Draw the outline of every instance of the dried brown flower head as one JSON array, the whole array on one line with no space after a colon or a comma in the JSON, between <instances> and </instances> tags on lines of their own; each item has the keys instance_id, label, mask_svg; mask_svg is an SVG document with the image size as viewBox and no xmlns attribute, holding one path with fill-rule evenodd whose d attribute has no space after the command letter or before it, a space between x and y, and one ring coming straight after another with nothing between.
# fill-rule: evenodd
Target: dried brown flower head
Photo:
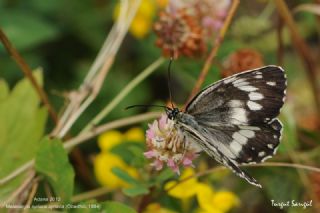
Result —
<instances>
[{"instance_id":1,"label":"dried brown flower head","mask_svg":"<svg viewBox=\"0 0 320 213\"><path fill-rule=\"evenodd\" d=\"M181 55L189 57L198 57L203 55L206 51L206 43L217 30L221 28L225 15L230 2L229 0L191 0L187 1L177 0L171 0L166 10L160 12L158 21L155 22L154 27L157 37L156 45L161 48L164 56L172 56L176 58Z\"/></svg>"},{"instance_id":2,"label":"dried brown flower head","mask_svg":"<svg viewBox=\"0 0 320 213\"><path fill-rule=\"evenodd\" d=\"M198 23L195 19L193 15L188 14L188 11L184 9L180 9L174 13L170 13L165 11L162 11L159 16L159 20L154 24L154 29L158 37L156 44L158 47L162 48L163 55L168 56L172 56L176 58L180 55L191 57L202 55L205 51L205 46L203 38L203 32Z\"/></svg>"},{"instance_id":3,"label":"dried brown flower head","mask_svg":"<svg viewBox=\"0 0 320 213\"><path fill-rule=\"evenodd\" d=\"M224 68L222 72L222 77L226 77L243 71L252 69L260 67L264 65L263 59L260 53L255 50L251 49L241 49L231 54L224 62L223 66Z\"/></svg>"}]
</instances>

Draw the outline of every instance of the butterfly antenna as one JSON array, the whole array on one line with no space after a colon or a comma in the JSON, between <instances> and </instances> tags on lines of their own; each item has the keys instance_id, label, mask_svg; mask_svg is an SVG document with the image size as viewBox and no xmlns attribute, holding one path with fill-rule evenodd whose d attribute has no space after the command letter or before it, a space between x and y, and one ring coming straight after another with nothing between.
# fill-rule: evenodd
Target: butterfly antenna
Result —
<instances>
[{"instance_id":1,"label":"butterfly antenna","mask_svg":"<svg viewBox=\"0 0 320 213\"><path fill-rule=\"evenodd\" d=\"M136 105L132 105L125 108L125 110L138 107L148 108L149 107L159 107L167 109L167 107L162 105L157 105L151 104L149 105L140 104Z\"/></svg>"},{"instance_id":2,"label":"butterfly antenna","mask_svg":"<svg viewBox=\"0 0 320 213\"><path fill-rule=\"evenodd\" d=\"M171 80L171 67L173 60L173 56L171 56L170 59L168 67L168 82L167 80L168 84L168 88L170 101L172 108L174 108L174 105L172 101L172 95Z\"/></svg>"}]
</instances>

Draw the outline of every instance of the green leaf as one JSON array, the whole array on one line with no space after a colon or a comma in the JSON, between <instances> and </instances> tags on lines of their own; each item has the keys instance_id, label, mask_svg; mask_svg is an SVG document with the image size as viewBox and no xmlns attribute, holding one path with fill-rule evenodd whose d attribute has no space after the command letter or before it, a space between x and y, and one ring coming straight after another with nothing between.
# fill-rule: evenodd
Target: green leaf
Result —
<instances>
[{"instance_id":1,"label":"green leaf","mask_svg":"<svg viewBox=\"0 0 320 213\"><path fill-rule=\"evenodd\" d=\"M249 16L243 16L241 17L240 17L236 20L231 29L231 32L234 37L253 37L267 30L271 27L271 20L267 19L257 18Z\"/></svg>"},{"instance_id":2,"label":"green leaf","mask_svg":"<svg viewBox=\"0 0 320 213\"><path fill-rule=\"evenodd\" d=\"M148 186L147 188L146 186L139 184L141 185L136 185L131 188L123 189L123 193L128 196L133 197L141 195L148 194L149 192Z\"/></svg>"},{"instance_id":3,"label":"green leaf","mask_svg":"<svg viewBox=\"0 0 320 213\"><path fill-rule=\"evenodd\" d=\"M262 185L270 199L275 200L275 202L285 202L289 200L299 200L299 195L301 192L301 182L296 171L288 169L289 170L285 170L281 168L274 168L272 169L265 169L264 172L268 172L263 176L262 181Z\"/></svg>"},{"instance_id":4,"label":"green leaf","mask_svg":"<svg viewBox=\"0 0 320 213\"><path fill-rule=\"evenodd\" d=\"M117 167L113 167L115 168L112 168L112 172L118 177L128 183L134 185L138 185L141 183L135 179L126 172L123 170Z\"/></svg>"},{"instance_id":5,"label":"green leaf","mask_svg":"<svg viewBox=\"0 0 320 213\"><path fill-rule=\"evenodd\" d=\"M118 177L124 181L132 185L132 187L127 189L123 189L123 193L127 195L132 197L140 195L149 193L148 185L140 183L140 182L132 177L125 171L117 167L113 167L115 168L112 168L112 172Z\"/></svg>"},{"instance_id":6,"label":"green leaf","mask_svg":"<svg viewBox=\"0 0 320 213\"><path fill-rule=\"evenodd\" d=\"M35 11L40 12L48 16L52 14L53 15L58 13L60 8L63 6L63 1L51 1L33 0L29 0L28 3L29 4L33 7Z\"/></svg>"},{"instance_id":7,"label":"green leaf","mask_svg":"<svg viewBox=\"0 0 320 213\"><path fill-rule=\"evenodd\" d=\"M136 213L136 211L134 209L119 202L111 201L107 201L109 202L105 202L102 206L106 213Z\"/></svg>"},{"instance_id":8,"label":"green leaf","mask_svg":"<svg viewBox=\"0 0 320 213\"><path fill-rule=\"evenodd\" d=\"M27 79L23 79L16 84L12 91L9 92L7 84L4 81L0 81L0 93L2 97L0 100L0 146L1 153L0 158L0 178L4 178L15 170L34 157L40 140L43 136L47 117L47 112L45 108L39 107L40 101L38 96L33 87ZM0 200L6 200L11 193L17 188L26 177L26 173L24 173L4 184L6 185L1 186L0 195ZM38 83L42 84L42 74L39 70L33 73Z\"/></svg>"},{"instance_id":9,"label":"green leaf","mask_svg":"<svg viewBox=\"0 0 320 213\"><path fill-rule=\"evenodd\" d=\"M266 33L262 34L264 35L258 36L254 39L252 39L246 44L248 45L252 48L257 49L261 51L274 53L274 52L278 47L278 43L275 39L277 35L277 32L273 30L272 32ZM286 46L290 44L290 34L288 30L289 29L284 29L282 33L283 44Z\"/></svg>"},{"instance_id":10,"label":"green leaf","mask_svg":"<svg viewBox=\"0 0 320 213\"><path fill-rule=\"evenodd\" d=\"M131 142L127 141L116 145L113 147L112 146L111 152L121 157L127 164L137 167L141 167L145 165L145 159L143 153L143 152L145 148L143 143L139 142Z\"/></svg>"},{"instance_id":11,"label":"green leaf","mask_svg":"<svg viewBox=\"0 0 320 213\"><path fill-rule=\"evenodd\" d=\"M292 117L293 112L291 108L294 107L289 104L285 105L284 106L282 112L281 120L283 124L283 142L281 143L280 144L278 149L279 153L287 153L288 149L291 150L298 148L299 143L298 142L298 138L297 131L296 122L293 116Z\"/></svg>"},{"instance_id":12,"label":"green leaf","mask_svg":"<svg viewBox=\"0 0 320 213\"><path fill-rule=\"evenodd\" d=\"M260 51L269 52L274 52L278 46L276 39L277 34L273 27L272 28L272 23L270 19L266 18L258 17L247 16L243 16L236 20L236 21L233 25L231 30L232 36L232 40L239 44L237 46L242 46L248 48L252 48L256 49ZM290 45L290 34L288 30L284 28L283 33L283 41L284 45Z\"/></svg>"},{"instance_id":13,"label":"green leaf","mask_svg":"<svg viewBox=\"0 0 320 213\"><path fill-rule=\"evenodd\" d=\"M4 100L7 96L9 93L9 88L5 81L0 79L0 101Z\"/></svg>"},{"instance_id":14,"label":"green leaf","mask_svg":"<svg viewBox=\"0 0 320 213\"><path fill-rule=\"evenodd\" d=\"M143 144L139 143L138 146L132 146L128 147L128 149L133 155L132 161L129 164L133 166L133 167L140 168L144 167L146 163L146 159L144 155L145 147Z\"/></svg>"},{"instance_id":15,"label":"green leaf","mask_svg":"<svg viewBox=\"0 0 320 213\"><path fill-rule=\"evenodd\" d=\"M37 16L33 13L27 12L23 10L9 9L1 10L1 14L0 25L2 29L6 34L17 49L22 50L28 49L47 41L51 40L57 36L59 32L55 27L42 18L44 16ZM0 52L3 52L4 50L3 46L0 46Z\"/></svg>"},{"instance_id":16,"label":"green leaf","mask_svg":"<svg viewBox=\"0 0 320 213\"><path fill-rule=\"evenodd\" d=\"M170 178L174 177L175 175L175 174L171 169L167 168L165 170L161 171L159 175L157 175L155 181L156 179L156 183L161 183L168 180Z\"/></svg>"},{"instance_id":17,"label":"green leaf","mask_svg":"<svg viewBox=\"0 0 320 213\"><path fill-rule=\"evenodd\" d=\"M74 172L72 167L68 160L68 156L66 151L63 147L62 143L59 139L55 139L51 140L45 137L41 142L36 157L35 165L36 171L44 175L51 185L56 195L60 197L64 202L68 202L73 194L74 182Z\"/></svg>"}]
</instances>

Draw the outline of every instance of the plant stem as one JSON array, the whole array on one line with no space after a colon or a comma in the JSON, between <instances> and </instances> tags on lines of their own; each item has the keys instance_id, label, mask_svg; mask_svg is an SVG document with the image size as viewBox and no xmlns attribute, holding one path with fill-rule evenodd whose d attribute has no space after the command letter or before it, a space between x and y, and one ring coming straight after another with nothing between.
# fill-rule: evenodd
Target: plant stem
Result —
<instances>
[{"instance_id":1,"label":"plant stem","mask_svg":"<svg viewBox=\"0 0 320 213\"><path fill-rule=\"evenodd\" d=\"M88 132L85 132L72 139L69 140L64 143L64 148L69 150L70 149L75 146L100 134L108 130L118 128L120 127L129 125L152 119L159 117L162 114L158 112L148 112L150 113L146 113L129 117L110 122L106 124L96 127L92 129Z\"/></svg>"},{"instance_id":2,"label":"plant stem","mask_svg":"<svg viewBox=\"0 0 320 213\"><path fill-rule=\"evenodd\" d=\"M307 45L300 35L298 31L298 29L290 12L284 0L276 0L274 1L278 10L278 12L281 17L290 30L293 42L294 45L305 66L308 77L312 88L317 111L318 115L319 118L320 116L320 98L318 90L317 80L317 76L316 63L312 57L311 52L312 52Z\"/></svg>"},{"instance_id":3,"label":"plant stem","mask_svg":"<svg viewBox=\"0 0 320 213\"><path fill-rule=\"evenodd\" d=\"M89 132L84 133L76 137L69 140L68 140L63 144L65 149L69 150L73 148L75 146L100 134L108 130L121 127L128 125L130 125L159 117L162 113L154 112L148 112L150 113L146 113L117 120L108 123L94 128ZM19 175L29 169L33 167L35 161L36 160L32 159L21 166L15 170L7 176L1 179L0 180L0 186L3 185Z\"/></svg>"},{"instance_id":4,"label":"plant stem","mask_svg":"<svg viewBox=\"0 0 320 213\"><path fill-rule=\"evenodd\" d=\"M102 187L100 188L99 188L86 192L76 195L73 197L72 197L71 201L72 203L76 203L85 200L95 198L113 191L109 189L111 188Z\"/></svg>"},{"instance_id":5,"label":"plant stem","mask_svg":"<svg viewBox=\"0 0 320 213\"><path fill-rule=\"evenodd\" d=\"M320 168L315 167L306 165L299 164L295 164L283 162L268 162L266 163L256 164L240 165L240 167L285 167L298 169L302 169L315 172L319 172L320 174ZM180 184L192 178L199 177L212 173L219 170L229 169L223 166L219 166L211 169L207 170L203 172L200 172L194 175L190 176L178 181L176 184L166 190L167 192L173 189L179 185Z\"/></svg>"},{"instance_id":6,"label":"plant stem","mask_svg":"<svg viewBox=\"0 0 320 213\"><path fill-rule=\"evenodd\" d=\"M14 60L23 72L24 74L29 80L39 96L41 100L44 104L48 110L49 114L53 121L54 121L56 125L58 121L58 117L54 109L50 103L48 98L47 95L43 89L38 83L32 74L32 70L31 69L20 54L19 53L13 46L3 31L0 28L0 40L3 44L6 50L9 54Z\"/></svg>"},{"instance_id":7,"label":"plant stem","mask_svg":"<svg viewBox=\"0 0 320 213\"><path fill-rule=\"evenodd\" d=\"M86 127L81 131L80 135L96 125L114 109L132 90L133 89L146 78L160 66L165 60L165 59L161 57L154 62L145 69L128 84L99 114L92 120L88 123Z\"/></svg>"},{"instance_id":8,"label":"plant stem","mask_svg":"<svg viewBox=\"0 0 320 213\"><path fill-rule=\"evenodd\" d=\"M201 87L207 75L212 64L213 60L216 56L219 48L222 43L222 42L229 27L232 19L235 14L236 11L240 2L239 0L233 0L231 5L227 16L222 27L214 41L214 46L212 49L205 62L201 72L195 85L188 99L187 103L197 94Z\"/></svg>"},{"instance_id":9,"label":"plant stem","mask_svg":"<svg viewBox=\"0 0 320 213\"><path fill-rule=\"evenodd\" d=\"M31 188L31 191L28 198L25 206L31 206L31 205L33 201L33 199L37 191L39 184L37 180L37 178ZM26 209L22 212L24 213L28 213L28 210Z\"/></svg>"},{"instance_id":10,"label":"plant stem","mask_svg":"<svg viewBox=\"0 0 320 213\"><path fill-rule=\"evenodd\" d=\"M30 171L30 172L27 176L26 178L20 186L11 194L7 200L2 203L0 203L0 208L4 207L6 203L7 204L12 203L17 196L21 193L26 191L26 188L30 185L30 181L31 183L36 173L34 172L36 171Z\"/></svg>"},{"instance_id":11,"label":"plant stem","mask_svg":"<svg viewBox=\"0 0 320 213\"><path fill-rule=\"evenodd\" d=\"M79 89L72 92L69 97L70 101L65 110L62 114L58 124L56 125L55 129L51 132L51 136L61 138L63 138L73 125L76 121L82 114L87 107L94 101L100 90L113 62L126 34L140 4L141 0L122 0L120 5L120 15L119 17L113 26L101 48L95 60L83 82L80 86Z\"/></svg>"},{"instance_id":12,"label":"plant stem","mask_svg":"<svg viewBox=\"0 0 320 213\"><path fill-rule=\"evenodd\" d=\"M2 179L0 179L0 186L11 180L19 175L33 166L35 161L33 160L31 160L29 161L20 167L15 170L10 174L4 178Z\"/></svg>"},{"instance_id":13,"label":"plant stem","mask_svg":"<svg viewBox=\"0 0 320 213\"><path fill-rule=\"evenodd\" d=\"M278 44L277 51L277 63L279 66L283 66L284 56L284 51L283 34L283 21L280 16L281 15L278 15L277 30L277 40Z\"/></svg>"}]
</instances>

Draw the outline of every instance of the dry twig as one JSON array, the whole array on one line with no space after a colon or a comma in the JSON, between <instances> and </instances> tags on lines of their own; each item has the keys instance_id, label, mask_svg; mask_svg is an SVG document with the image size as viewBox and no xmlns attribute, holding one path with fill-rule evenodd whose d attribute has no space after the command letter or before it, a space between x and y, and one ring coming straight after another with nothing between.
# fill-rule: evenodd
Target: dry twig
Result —
<instances>
[{"instance_id":1,"label":"dry twig","mask_svg":"<svg viewBox=\"0 0 320 213\"><path fill-rule=\"evenodd\" d=\"M32 74L32 70L31 69L20 54L19 53L13 46L3 31L0 28L0 40L3 44L5 48L10 55L14 60L23 72L26 77L27 78L28 78L32 85L35 89L41 100L48 110L50 116L55 123L59 122L58 121L58 117L54 109L50 103L48 98L47 95L43 89L38 83Z\"/></svg>"},{"instance_id":2,"label":"dry twig","mask_svg":"<svg viewBox=\"0 0 320 213\"><path fill-rule=\"evenodd\" d=\"M63 113L60 120L58 124L54 130L51 135L59 138L63 138L70 129L74 123L81 115L84 111L95 99L102 86L103 83L114 61L114 59L125 36L133 18L137 10L141 0L130 1L126 0L121 0L120 14L119 18L112 28L101 49L97 57L89 71L84 81L80 86L78 90L72 92L70 98L70 102Z\"/></svg>"},{"instance_id":3,"label":"dry twig","mask_svg":"<svg viewBox=\"0 0 320 213\"><path fill-rule=\"evenodd\" d=\"M188 99L187 103L198 93L208 73L214 59L216 55L228 29L230 25L231 21L234 16L240 2L239 0L233 0L231 5L227 16L222 27L214 41L214 45L205 62L201 72L195 85Z\"/></svg>"},{"instance_id":4,"label":"dry twig","mask_svg":"<svg viewBox=\"0 0 320 213\"><path fill-rule=\"evenodd\" d=\"M311 54L312 52L307 45L303 39L298 31L298 29L290 12L284 0L276 0L274 1L277 7L279 14L283 20L286 25L287 25L291 33L293 43L297 51L303 62L306 69L309 80L312 88L317 111L318 115L319 118L320 115L320 101L319 90L317 80L318 75L317 77L316 63Z\"/></svg>"}]
</instances>

